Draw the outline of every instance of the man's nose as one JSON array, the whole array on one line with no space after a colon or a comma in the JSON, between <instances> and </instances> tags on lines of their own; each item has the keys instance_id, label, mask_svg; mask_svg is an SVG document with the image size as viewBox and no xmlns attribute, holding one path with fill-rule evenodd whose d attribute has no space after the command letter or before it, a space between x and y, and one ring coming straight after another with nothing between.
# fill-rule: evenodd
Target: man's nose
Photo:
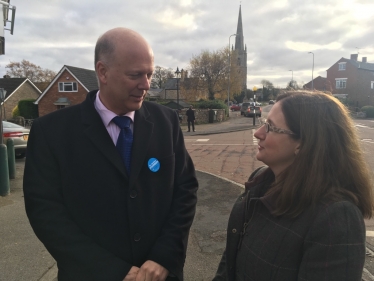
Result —
<instances>
[{"instance_id":1,"label":"man's nose","mask_svg":"<svg viewBox=\"0 0 374 281\"><path fill-rule=\"evenodd\" d=\"M150 89L150 81L151 83L150 79L148 79L147 75L144 75L144 77L143 75L139 84L139 88L141 89L148 90Z\"/></svg>"}]
</instances>

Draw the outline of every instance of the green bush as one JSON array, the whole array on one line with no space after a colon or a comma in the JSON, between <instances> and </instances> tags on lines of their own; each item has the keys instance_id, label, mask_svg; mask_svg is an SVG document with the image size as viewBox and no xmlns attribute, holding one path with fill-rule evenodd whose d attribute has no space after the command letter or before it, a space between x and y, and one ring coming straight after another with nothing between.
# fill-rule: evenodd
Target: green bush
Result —
<instances>
[{"instance_id":1,"label":"green bush","mask_svg":"<svg viewBox=\"0 0 374 281\"><path fill-rule=\"evenodd\" d=\"M200 100L200 101L193 103L194 108L205 109L225 109L225 112L226 116L228 115L229 111L227 104L222 101L218 100Z\"/></svg>"},{"instance_id":2,"label":"green bush","mask_svg":"<svg viewBox=\"0 0 374 281\"><path fill-rule=\"evenodd\" d=\"M366 113L366 117L370 118L374 118L374 106L363 106L361 109L361 111Z\"/></svg>"},{"instance_id":3,"label":"green bush","mask_svg":"<svg viewBox=\"0 0 374 281\"><path fill-rule=\"evenodd\" d=\"M20 114L18 106L17 106L13 108L12 113L12 117L14 118L20 116Z\"/></svg>"},{"instance_id":4,"label":"green bush","mask_svg":"<svg viewBox=\"0 0 374 281\"><path fill-rule=\"evenodd\" d=\"M18 102L18 107L20 116L24 117L26 119L34 119L38 117L38 106L34 104L35 100L36 99L25 99L27 100L22 100Z\"/></svg>"}]
</instances>

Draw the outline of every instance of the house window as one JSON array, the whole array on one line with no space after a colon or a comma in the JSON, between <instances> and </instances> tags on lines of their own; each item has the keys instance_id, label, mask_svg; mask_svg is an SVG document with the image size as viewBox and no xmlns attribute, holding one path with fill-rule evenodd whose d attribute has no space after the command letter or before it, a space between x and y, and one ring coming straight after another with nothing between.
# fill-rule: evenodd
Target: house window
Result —
<instances>
[{"instance_id":1,"label":"house window","mask_svg":"<svg viewBox=\"0 0 374 281\"><path fill-rule=\"evenodd\" d=\"M59 87L59 92L77 92L77 83L75 82L60 82L58 83Z\"/></svg>"},{"instance_id":2,"label":"house window","mask_svg":"<svg viewBox=\"0 0 374 281\"><path fill-rule=\"evenodd\" d=\"M340 71L346 70L346 62L340 62L342 63L338 63L339 68L339 72Z\"/></svg>"},{"instance_id":3,"label":"house window","mask_svg":"<svg viewBox=\"0 0 374 281\"><path fill-rule=\"evenodd\" d=\"M347 78L337 78L336 81L336 89L341 89L346 88L346 86Z\"/></svg>"},{"instance_id":4,"label":"house window","mask_svg":"<svg viewBox=\"0 0 374 281\"><path fill-rule=\"evenodd\" d=\"M57 109L61 109L66 107L66 105L56 105Z\"/></svg>"}]
</instances>

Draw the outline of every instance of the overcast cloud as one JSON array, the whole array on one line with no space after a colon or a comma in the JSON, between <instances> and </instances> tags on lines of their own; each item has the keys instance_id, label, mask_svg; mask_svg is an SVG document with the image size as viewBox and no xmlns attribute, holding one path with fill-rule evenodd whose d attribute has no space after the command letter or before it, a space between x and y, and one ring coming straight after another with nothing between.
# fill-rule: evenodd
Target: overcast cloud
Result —
<instances>
[{"instance_id":1,"label":"overcast cloud","mask_svg":"<svg viewBox=\"0 0 374 281\"><path fill-rule=\"evenodd\" d=\"M146 38L154 49L156 65L168 68L187 68L192 55L197 55L203 50L217 50L228 46L229 36L236 31L240 2L221 0L212 1L192 0L138 0L134 1L94 0L11 0L10 4L16 6L15 28L13 36L5 30L6 54L0 57L0 72L1 78L6 72L5 66L11 61L28 60L44 68L59 71L64 64L93 70L93 51L96 40L102 33L114 27L123 26L136 30ZM307 52L314 52L314 77L321 76L326 78L326 70L342 57L350 58L350 54L359 53L359 60L366 56L369 62L374 63L374 0L245 0L241 1L244 36L244 41L247 46L248 72L247 84L249 88L260 85L262 79L270 80L275 86L283 87L291 80L292 70L294 79L301 85L311 81L313 56ZM236 41L231 36L231 44Z\"/></svg>"}]
</instances>

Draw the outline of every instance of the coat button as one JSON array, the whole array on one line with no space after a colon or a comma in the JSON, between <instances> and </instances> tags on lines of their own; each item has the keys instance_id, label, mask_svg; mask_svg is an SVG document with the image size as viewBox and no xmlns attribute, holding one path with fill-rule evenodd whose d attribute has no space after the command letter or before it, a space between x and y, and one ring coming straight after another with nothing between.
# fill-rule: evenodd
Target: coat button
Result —
<instances>
[{"instance_id":1,"label":"coat button","mask_svg":"<svg viewBox=\"0 0 374 281\"><path fill-rule=\"evenodd\" d=\"M132 198L136 198L137 197L137 193L136 189L132 189L130 192L130 197Z\"/></svg>"},{"instance_id":2,"label":"coat button","mask_svg":"<svg viewBox=\"0 0 374 281\"><path fill-rule=\"evenodd\" d=\"M238 231L235 229L236 228L232 229L232 233L236 233Z\"/></svg>"},{"instance_id":3,"label":"coat button","mask_svg":"<svg viewBox=\"0 0 374 281\"><path fill-rule=\"evenodd\" d=\"M140 233L136 233L134 236L134 240L135 242L139 242L141 240L141 236Z\"/></svg>"}]
</instances>

